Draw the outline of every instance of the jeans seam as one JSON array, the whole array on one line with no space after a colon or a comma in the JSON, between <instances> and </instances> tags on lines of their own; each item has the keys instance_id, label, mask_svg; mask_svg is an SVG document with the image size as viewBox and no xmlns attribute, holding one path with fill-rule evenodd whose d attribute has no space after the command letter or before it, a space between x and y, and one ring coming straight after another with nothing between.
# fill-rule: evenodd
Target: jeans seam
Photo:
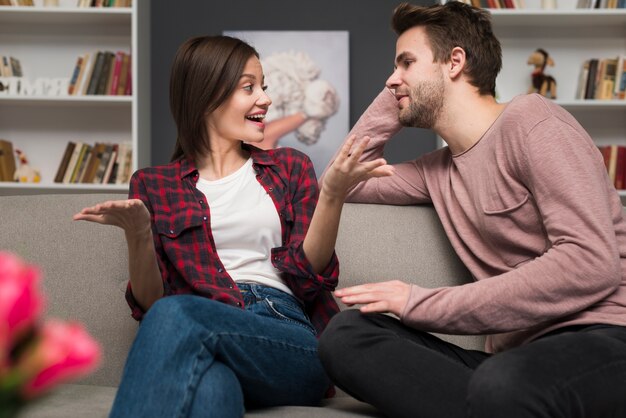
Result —
<instances>
[{"instance_id":1,"label":"jeans seam","mask_svg":"<svg viewBox=\"0 0 626 418\"><path fill-rule=\"evenodd\" d=\"M211 335L206 338L202 340L205 345L208 345L210 340L214 339L218 339L224 337L239 338L243 338L250 339L265 343L265 344L277 346L288 349L292 351L300 351L317 356L317 348L309 348L305 346L292 344L287 342L274 340L266 337L260 337L262 336L244 334L228 332L220 332L218 333L211 333Z\"/></svg>"},{"instance_id":2,"label":"jeans seam","mask_svg":"<svg viewBox=\"0 0 626 418\"><path fill-rule=\"evenodd\" d=\"M178 417L181 418L187 417L189 414L189 409L192 403L192 399L190 396L191 392L195 394L195 390L192 390L194 379L196 382L196 388L200 377L199 369L202 362L204 356L209 353L205 345L201 345L200 351L196 354L192 370L187 383L185 393Z\"/></svg>"},{"instance_id":3,"label":"jeans seam","mask_svg":"<svg viewBox=\"0 0 626 418\"><path fill-rule=\"evenodd\" d=\"M310 332L315 336L316 334L314 327L306 325L281 313L273 306L273 302L267 297L261 302L265 301L268 305L272 313L277 319L288 322L288 323L300 326ZM291 305L294 306L296 305ZM304 316L304 311L303 314Z\"/></svg>"}]
</instances>

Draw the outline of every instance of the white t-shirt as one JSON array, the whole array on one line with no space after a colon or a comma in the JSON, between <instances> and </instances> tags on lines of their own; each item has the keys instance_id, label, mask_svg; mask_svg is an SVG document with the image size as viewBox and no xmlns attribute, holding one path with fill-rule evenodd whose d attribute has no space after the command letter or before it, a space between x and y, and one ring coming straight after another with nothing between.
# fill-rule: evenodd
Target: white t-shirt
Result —
<instances>
[{"instance_id":1,"label":"white t-shirt","mask_svg":"<svg viewBox=\"0 0 626 418\"><path fill-rule=\"evenodd\" d=\"M197 183L197 187L206 197L210 210L210 226L218 255L227 272L235 282L251 282L270 286L292 294L281 276L281 272L271 264L271 249L282 245L280 220L275 206L270 196L258 181L250 158L243 166L233 173L214 182L200 178Z\"/></svg>"}]
</instances>

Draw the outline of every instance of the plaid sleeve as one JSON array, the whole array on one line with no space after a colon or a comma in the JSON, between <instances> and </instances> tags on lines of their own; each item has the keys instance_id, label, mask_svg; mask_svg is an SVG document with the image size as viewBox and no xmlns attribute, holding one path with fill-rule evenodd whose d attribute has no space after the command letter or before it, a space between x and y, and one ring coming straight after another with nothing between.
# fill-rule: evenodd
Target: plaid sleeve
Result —
<instances>
[{"instance_id":1,"label":"plaid sleeve","mask_svg":"<svg viewBox=\"0 0 626 418\"><path fill-rule=\"evenodd\" d=\"M312 162L303 153L289 155L293 167L299 167L300 173L290 178L291 190L295 191L291 200L291 208L289 212L293 214L293 219L288 241L283 246L272 249L272 261L275 267L283 272L288 273L285 278L295 295L304 301L310 301L316 298L321 290L332 291L337 286L339 273L339 265L338 260L334 252L328 264L321 273L315 273L303 250L303 242L316 206L319 190Z\"/></svg>"},{"instance_id":2,"label":"plaid sleeve","mask_svg":"<svg viewBox=\"0 0 626 418\"><path fill-rule=\"evenodd\" d=\"M158 250L159 244L157 239L158 235L155 228L154 213L152 206L149 200L144 178L142 171L136 171L130 179L129 190L129 199L141 199L150 213L153 232L153 236L155 237L155 248L157 261L161 272L165 271L163 267L163 261ZM131 316L138 321L142 320L145 312L135 299L132 293L132 287L129 279L129 281L126 289L125 298L131 310Z\"/></svg>"}]
</instances>

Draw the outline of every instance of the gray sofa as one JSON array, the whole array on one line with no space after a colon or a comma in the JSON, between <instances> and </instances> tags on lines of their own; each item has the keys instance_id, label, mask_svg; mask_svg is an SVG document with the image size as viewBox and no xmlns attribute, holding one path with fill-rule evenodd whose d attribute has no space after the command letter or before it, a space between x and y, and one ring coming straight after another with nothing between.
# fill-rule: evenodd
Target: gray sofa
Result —
<instances>
[{"instance_id":1,"label":"gray sofa","mask_svg":"<svg viewBox=\"0 0 626 418\"><path fill-rule=\"evenodd\" d=\"M0 196L0 213L3 229L0 235L0 250L9 250L42 268L49 316L80 320L104 347L104 363L98 371L81 381L59 387L52 394L25 410L22 418L39 418L106 417L111 406L127 354L138 325L130 316L124 297L127 275L127 255L123 232L117 228L72 221L72 215L84 207L104 200L125 198L124 194L68 194L58 195ZM379 205L347 204L343 212L337 248L341 264L340 288L362 282L396 279L409 280L427 287L461 284L469 279L469 275L454 254L433 209L427 206L402 207ZM321 407L282 407L248 412L245 417L379 417L375 409L340 392L337 397L325 401ZM445 336L450 340L469 348L483 348L483 339L478 337Z\"/></svg>"}]
</instances>

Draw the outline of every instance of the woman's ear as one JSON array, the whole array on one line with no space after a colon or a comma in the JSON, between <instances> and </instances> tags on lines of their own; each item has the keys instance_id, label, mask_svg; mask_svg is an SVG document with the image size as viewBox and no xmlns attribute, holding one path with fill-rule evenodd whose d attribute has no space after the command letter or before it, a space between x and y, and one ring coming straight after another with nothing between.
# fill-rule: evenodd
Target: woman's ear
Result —
<instances>
[{"instance_id":1,"label":"woman's ear","mask_svg":"<svg viewBox=\"0 0 626 418\"><path fill-rule=\"evenodd\" d=\"M466 61L466 57L464 49L460 47L454 47L450 55L449 70L449 75L452 80L458 77L462 74L464 66Z\"/></svg>"}]
</instances>

